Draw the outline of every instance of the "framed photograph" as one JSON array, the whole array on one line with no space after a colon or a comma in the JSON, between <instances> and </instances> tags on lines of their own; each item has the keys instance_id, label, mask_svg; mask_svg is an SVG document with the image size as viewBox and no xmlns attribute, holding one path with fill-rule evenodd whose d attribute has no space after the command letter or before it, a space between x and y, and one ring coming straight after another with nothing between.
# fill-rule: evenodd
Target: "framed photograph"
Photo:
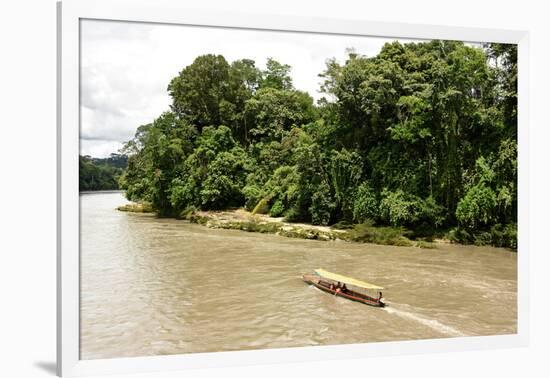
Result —
<instances>
[{"instance_id":1,"label":"framed photograph","mask_svg":"<svg viewBox=\"0 0 550 378\"><path fill-rule=\"evenodd\" d=\"M528 341L528 90L528 32L520 31L383 23L356 20L322 19L185 9L176 1L113 0L108 2L64 1L58 4L58 370L60 376L175 370L179 369L524 346Z\"/></svg>"}]
</instances>

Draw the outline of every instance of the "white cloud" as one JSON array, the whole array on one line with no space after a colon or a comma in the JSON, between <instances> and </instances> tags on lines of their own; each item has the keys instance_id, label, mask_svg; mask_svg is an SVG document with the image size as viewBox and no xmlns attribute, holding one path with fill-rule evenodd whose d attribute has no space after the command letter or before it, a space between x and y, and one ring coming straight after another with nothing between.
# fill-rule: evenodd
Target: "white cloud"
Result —
<instances>
[{"instance_id":1,"label":"white cloud","mask_svg":"<svg viewBox=\"0 0 550 378\"><path fill-rule=\"evenodd\" d=\"M325 69L325 60L335 57L341 61L346 58L345 48L354 48L358 53L370 56L376 55L387 39L346 36L197 27L157 24L83 20L81 26L81 153L96 156L106 156L118 149L123 142L132 138L137 127L150 122L164 111L168 110L171 100L166 90L170 80L199 55L210 53L221 54L229 61L245 58L254 59L258 67L264 68L267 57L271 57L292 67L292 75L295 88L309 92L316 99L322 97L318 92L320 79L317 75Z\"/></svg>"}]
</instances>

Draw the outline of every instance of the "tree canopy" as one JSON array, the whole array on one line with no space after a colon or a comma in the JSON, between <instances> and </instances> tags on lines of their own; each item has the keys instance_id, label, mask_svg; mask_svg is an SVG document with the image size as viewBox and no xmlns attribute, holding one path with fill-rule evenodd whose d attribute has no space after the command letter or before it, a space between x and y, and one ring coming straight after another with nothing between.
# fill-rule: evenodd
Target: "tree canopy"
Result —
<instances>
[{"instance_id":1,"label":"tree canopy","mask_svg":"<svg viewBox=\"0 0 550 378\"><path fill-rule=\"evenodd\" d=\"M294 88L289 66L269 58L265 70L258 69L254 60L242 59L230 63L221 55L201 55L169 83L168 91L172 99L171 109L149 124L138 128L134 139L127 143L124 152L129 155L128 166L120 181L130 200L149 201L160 214L174 216L190 209L220 209L243 206L251 210L262 201L264 210L275 216L285 216L288 220L327 225L338 222L361 223L365 222L408 228L419 234L451 229L456 239L466 242L488 241L497 245L514 246L517 212L517 53L515 45L492 44L476 47L459 42L434 40L420 43L387 43L376 56L369 57L350 52L342 65L332 58L321 74L321 89L327 96L315 104L310 95Z\"/></svg>"},{"instance_id":2,"label":"tree canopy","mask_svg":"<svg viewBox=\"0 0 550 378\"><path fill-rule=\"evenodd\" d=\"M113 190L119 189L118 180L122 174L127 165L127 156L115 153L106 158L93 158L89 156L79 156L79 191Z\"/></svg>"}]
</instances>

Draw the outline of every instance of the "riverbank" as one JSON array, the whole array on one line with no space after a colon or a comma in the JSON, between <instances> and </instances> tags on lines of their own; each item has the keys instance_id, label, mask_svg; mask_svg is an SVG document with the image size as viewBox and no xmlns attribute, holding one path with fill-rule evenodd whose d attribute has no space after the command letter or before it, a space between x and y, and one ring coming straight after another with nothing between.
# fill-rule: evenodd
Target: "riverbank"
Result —
<instances>
[{"instance_id":1,"label":"riverbank","mask_svg":"<svg viewBox=\"0 0 550 378\"><path fill-rule=\"evenodd\" d=\"M474 234L469 234L465 231L456 228L445 231L441 231L430 237L416 237L414 232L401 227L377 226L370 224L336 224L332 226L321 226L303 223L286 222L283 217L272 217L266 214L257 214L241 209L233 209L220 211L195 211L182 215L180 219L185 219L191 222L215 229L232 229L250 232L269 233L293 238L328 241L338 240L385 245L426 248L431 250L441 244L455 244L485 246L491 246L499 248L506 248L517 253L517 235L515 228L505 227L503 231L494 226L489 232L481 231ZM149 203L130 203L116 208L120 211L142 213L156 213Z\"/></svg>"},{"instance_id":2,"label":"riverbank","mask_svg":"<svg viewBox=\"0 0 550 378\"><path fill-rule=\"evenodd\" d=\"M350 226L346 229L341 229L329 226L322 226L303 223L295 223L285 222L283 217L273 217L263 214L253 214L243 209L215 211L195 211L184 217L191 222L203 225L210 228L219 229L231 229L252 232L268 233L293 238L326 241L333 241L337 240L388 245L427 248L436 248L436 243L429 242L422 240L412 240L407 237L407 230L401 228L385 227L376 227L364 224Z\"/></svg>"},{"instance_id":3,"label":"riverbank","mask_svg":"<svg viewBox=\"0 0 550 378\"><path fill-rule=\"evenodd\" d=\"M364 224L350 225L345 229L329 226L323 226L304 223L297 223L285 222L283 217L274 217L264 214L254 214L243 209L233 209L220 211L194 211L187 214L182 218L192 223L198 224L213 229L224 229L239 230L249 232L267 233L292 238L325 241L343 241L398 246L432 249L437 248L437 243L448 243L448 240L438 239L433 242L422 240L411 240L407 236L411 232L402 228L375 226ZM155 213L150 204L144 203L130 203L117 207L117 210L125 212L146 213Z\"/></svg>"},{"instance_id":4,"label":"riverbank","mask_svg":"<svg viewBox=\"0 0 550 378\"><path fill-rule=\"evenodd\" d=\"M377 227L365 224L350 225L344 229L334 226L324 226L301 223L286 222L283 217L271 217L265 214L254 214L243 209L233 209L220 211L193 211L182 217L187 221L213 229L229 229L250 232L267 233L292 238L325 241L344 241L385 245L426 248L431 249L436 248L437 243L421 240L411 240L407 236L411 232L402 228L386 227ZM141 213L155 213L150 204L144 203L131 203L117 207L118 211ZM436 242L449 242L444 239Z\"/></svg>"}]
</instances>

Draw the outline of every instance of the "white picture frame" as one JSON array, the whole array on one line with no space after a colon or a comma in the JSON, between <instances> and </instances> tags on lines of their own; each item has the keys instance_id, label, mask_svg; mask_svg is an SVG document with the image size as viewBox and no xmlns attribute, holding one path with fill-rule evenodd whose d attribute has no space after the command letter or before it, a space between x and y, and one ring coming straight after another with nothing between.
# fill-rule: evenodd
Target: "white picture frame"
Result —
<instances>
[{"instance_id":1,"label":"white picture frame","mask_svg":"<svg viewBox=\"0 0 550 378\"><path fill-rule=\"evenodd\" d=\"M57 371L59 376L77 376L97 374L112 374L176 370L191 368L233 366L263 363L276 363L331 359L359 358L373 356L474 350L524 346L528 345L529 325L529 268L528 221L529 121L528 117L529 49L529 34L525 31L502 30L374 22L353 20L292 17L269 14L248 14L244 12L216 12L187 9L177 0L148 1L144 0L112 0L108 2L66 0L58 4L58 136L58 146L57 285ZM86 360L79 360L79 198L78 175L79 133L79 53L80 49L79 24L81 19L111 20L249 29L362 36L374 36L419 39L441 39L480 42L518 43L518 159L519 163L518 252L518 313L517 334L511 335L468 337L431 340L388 342L363 344L323 346L145 357Z\"/></svg>"}]
</instances>

